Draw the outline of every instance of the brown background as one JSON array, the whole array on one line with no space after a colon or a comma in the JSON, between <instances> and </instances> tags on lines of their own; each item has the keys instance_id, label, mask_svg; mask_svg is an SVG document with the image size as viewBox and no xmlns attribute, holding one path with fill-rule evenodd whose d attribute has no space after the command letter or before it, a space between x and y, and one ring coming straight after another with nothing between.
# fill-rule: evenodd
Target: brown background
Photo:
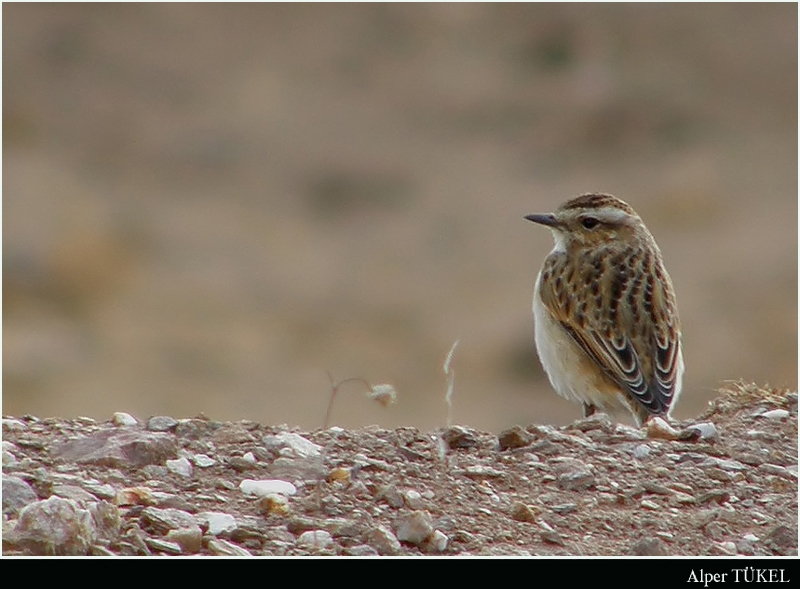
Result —
<instances>
[{"instance_id":1,"label":"brown background","mask_svg":"<svg viewBox=\"0 0 800 589\"><path fill-rule=\"evenodd\" d=\"M326 373L394 384L399 404L387 410L363 399L357 384L343 387L332 421L351 428L366 425L436 427L445 423L443 359L456 338L453 421L495 431L515 423L565 423L581 412L552 393L533 351L530 301L533 279L552 242L548 232L521 219L526 213L550 211L567 198L586 191L609 191L633 204L657 238L674 281L683 320L687 377L677 418L698 415L722 380L738 378L797 387L797 8L795 4L233 5L77 5L11 4L3 7L3 413L107 418L113 411L254 420L313 428L322 424L329 386Z\"/></svg>"}]
</instances>

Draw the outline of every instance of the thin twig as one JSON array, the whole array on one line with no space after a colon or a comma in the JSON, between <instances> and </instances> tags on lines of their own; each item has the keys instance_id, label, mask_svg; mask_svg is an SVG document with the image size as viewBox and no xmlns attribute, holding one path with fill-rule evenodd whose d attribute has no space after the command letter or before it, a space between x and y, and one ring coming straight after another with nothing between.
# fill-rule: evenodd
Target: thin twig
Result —
<instances>
[{"instance_id":1,"label":"thin twig","mask_svg":"<svg viewBox=\"0 0 800 589\"><path fill-rule=\"evenodd\" d=\"M330 417L335 398L341 385L351 382L361 382L366 386L368 391L372 391L372 386L366 380L356 377L347 378L336 384L330 372L327 372L331 385L331 393L323 425L323 429L327 429L330 419Z\"/></svg>"}]
</instances>

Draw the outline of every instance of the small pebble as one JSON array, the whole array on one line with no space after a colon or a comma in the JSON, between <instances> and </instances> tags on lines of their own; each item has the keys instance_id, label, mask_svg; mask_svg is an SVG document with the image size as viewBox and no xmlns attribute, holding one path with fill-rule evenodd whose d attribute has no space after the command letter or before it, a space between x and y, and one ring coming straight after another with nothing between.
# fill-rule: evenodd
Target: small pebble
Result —
<instances>
[{"instance_id":1,"label":"small pebble","mask_svg":"<svg viewBox=\"0 0 800 589\"><path fill-rule=\"evenodd\" d=\"M402 494L397 489L395 485L389 485L379 490L374 499L384 501L392 507L395 508L401 508L404 504L404 500Z\"/></svg>"},{"instance_id":2,"label":"small pebble","mask_svg":"<svg viewBox=\"0 0 800 589\"><path fill-rule=\"evenodd\" d=\"M170 473L185 477L191 477L193 473L193 469L192 465L187 458L181 456L181 458L166 461L166 466Z\"/></svg>"},{"instance_id":3,"label":"small pebble","mask_svg":"<svg viewBox=\"0 0 800 589\"><path fill-rule=\"evenodd\" d=\"M16 419L8 418L2 418L2 428L12 431L21 431L25 430L27 426L22 422Z\"/></svg>"},{"instance_id":4,"label":"small pebble","mask_svg":"<svg viewBox=\"0 0 800 589\"><path fill-rule=\"evenodd\" d=\"M148 536L144 538L145 542L150 549L160 552L163 552L168 554L179 555L183 552L181 545L178 543L156 537Z\"/></svg>"},{"instance_id":5,"label":"small pebble","mask_svg":"<svg viewBox=\"0 0 800 589\"><path fill-rule=\"evenodd\" d=\"M710 422L702 422L688 427L686 430L690 432L693 431L698 433L697 437L695 441L715 441L718 437L718 432L715 425Z\"/></svg>"},{"instance_id":6,"label":"small pebble","mask_svg":"<svg viewBox=\"0 0 800 589\"><path fill-rule=\"evenodd\" d=\"M502 471L488 466L478 464L466 468L462 473L466 476L473 479L500 477L503 475Z\"/></svg>"},{"instance_id":7,"label":"small pebble","mask_svg":"<svg viewBox=\"0 0 800 589\"><path fill-rule=\"evenodd\" d=\"M147 422L147 430L155 432L166 432L172 430L177 427L178 421L172 417L166 416L153 416Z\"/></svg>"},{"instance_id":8,"label":"small pebble","mask_svg":"<svg viewBox=\"0 0 800 589\"><path fill-rule=\"evenodd\" d=\"M197 466L201 468L207 468L213 466L217 461L210 457L205 454L195 454L192 458L192 462Z\"/></svg>"},{"instance_id":9,"label":"small pebble","mask_svg":"<svg viewBox=\"0 0 800 589\"><path fill-rule=\"evenodd\" d=\"M324 530L310 530L302 533L298 539L297 543L299 547L310 549L323 549L333 544L333 540L331 534Z\"/></svg>"},{"instance_id":10,"label":"small pebble","mask_svg":"<svg viewBox=\"0 0 800 589\"><path fill-rule=\"evenodd\" d=\"M426 511L415 511L408 515L400 517L395 523L395 532L398 539L402 542L407 542L416 545L420 545L431 536L434 530L430 516Z\"/></svg>"},{"instance_id":11,"label":"small pebble","mask_svg":"<svg viewBox=\"0 0 800 589\"><path fill-rule=\"evenodd\" d=\"M179 545L184 553L198 553L202 548L202 531L200 527L195 525L184 528L169 530L165 536L166 540L173 542Z\"/></svg>"},{"instance_id":12,"label":"small pebble","mask_svg":"<svg viewBox=\"0 0 800 589\"><path fill-rule=\"evenodd\" d=\"M338 482L345 483L349 483L351 479L351 472L349 468L336 467L330 470L327 476L327 481L330 483Z\"/></svg>"},{"instance_id":13,"label":"small pebble","mask_svg":"<svg viewBox=\"0 0 800 589\"><path fill-rule=\"evenodd\" d=\"M782 409L773 409L765 412L759 415L759 417L768 419L773 420L782 420L788 418L790 414L789 411Z\"/></svg>"},{"instance_id":14,"label":"small pebble","mask_svg":"<svg viewBox=\"0 0 800 589\"><path fill-rule=\"evenodd\" d=\"M18 464L19 462L13 451L17 449L11 442L3 441L2 444L2 466L6 468L10 468Z\"/></svg>"},{"instance_id":15,"label":"small pebble","mask_svg":"<svg viewBox=\"0 0 800 589\"><path fill-rule=\"evenodd\" d=\"M229 514L221 512L208 511L199 513L196 516L198 523L205 523L208 529L208 533L215 536L235 530L237 526L236 518Z\"/></svg>"},{"instance_id":16,"label":"small pebble","mask_svg":"<svg viewBox=\"0 0 800 589\"><path fill-rule=\"evenodd\" d=\"M672 440L677 440L681 434L671 426L663 419L659 417L654 417L649 419L645 425L648 438Z\"/></svg>"},{"instance_id":17,"label":"small pebble","mask_svg":"<svg viewBox=\"0 0 800 589\"><path fill-rule=\"evenodd\" d=\"M658 538L645 538L638 541L631 546L629 550L629 553L634 556L666 556L665 544Z\"/></svg>"},{"instance_id":18,"label":"small pebble","mask_svg":"<svg viewBox=\"0 0 800 589\"><path fill-rule=\"evenodd\" d=\"M3 514L16 514L27 505L36 502L38 498L32 487L24 480L18 477L2 474L2 504Z\"/></svg>"},{"instance_id":19,"label":"small pebble","mask_svg":"<svg viewBox=\"0 0 800 589\"><path fill-rule=\"evenodd\" d=\"M731 541L726 541L728 542L723 542L717 545L720 552L725 555L734 556L737 554L737 548L735 543Z\"/></svg>"},{"instance_id":20,"label":"small pebble","mask_svg":"<svg viewBox=\"0 0 800 589\"><path fill-rule=\"evenodd\" d=\"M130 427L135 426L139 423L136 418L127 413L123 412L115 412L112 416L112 423L119 427Z\"/></svg>"},{"instance_id":21,"label":"small pebble","mask_svg":"<svg viewBox=\"0 0 800 589\"><path fill-rule=\"evenodd\" d=\"M286 456L303 458L308 457L321 457L322 447L311 442L298 434L287 432L283 432L279 434L266 436L261 440L265 447L269 449L275 449L280 452L287 451Z\"/></svg>"},{"instance_id":22,"label":"small pebble","mask_svg":"<svg viewBox=\"0 0 800 589\"><path fill-rule=\"evenodd\" d=\"M239 487L243 494L260 497L264 497L273 494L281 494L287 496L295 495L297 491L296 486L289 482L280 480L257 480L245 479L240 483Z\"/></svg>"},{"instance_id":23,"label":"small pebble","mask_svg":"<svg viewBox=\"0 0 800 589\"><path fill-rule=\"evenodd\" d=\"M442 438L450 449L456 449L473 448L479 446L478 439L474 431L471 430L462 426L452 426L443 431Z\"/></svg>"},{"instance_id":24,"label":"small pebble","mask_svg":"<svg viewBox=\"0 0 800 589\"><path fill-rule=\"evenodd\" d=\"M740 462L736 460L722 459L716 459L716 465L720 468L724 470L731 471L738 471L747 470L746 466ZM703 466L703 464L700 465Z\"/></svg>"},{"instance_id":25,"label":"small pebble","mask_svg":"<svg viewBox=\"0 0 800 589\"><path fill-rule=\"evenodd\" d=\"M428 539L425 547L427 552L440 553L444 552L447 548L449 540L448 536L439 530L435 530Z\"/></svg>"},{"instance_id":26,"label":"small pebble","mask_svg":"<svg viewBox=\"0 0 800 589\"><path fill-rule=\"evenodd\" d=\"M265 515L275 515L284 516L289 514L291 510L289 505L289 501L285 495L277 494L271 494L261 498L259 502L259 510Z\"/></svg>"},{"instance_id":27,"label":"small pebble","mask_svg":"<svg viewBox=\"0 0 800 589\"><path fill-rule=\"evenodd\" d=\"M692 495L678 491L676 491L672 499L674 502L681 504L695 504L695 499Z\"/></svg>"},{"instance_id":28,"label":"small pebble","mask_svg":"<svg viewBox=\"0 0 800 589\"><path fill-rule=\"evenodd\" d=\"M214 538L208 541L208 549L214 554L220 556L253 556L250 552L243 548L233 543L223 539Z\"/></svg>"},{"instance_id":29,"label":"small pebble","mask_svg":"<svg viewBox=\"0 0 800 589\"><path fill-rule=\"evenodd\" d=\"M558 545L564 545L564 540L562 536L558 533L554 531L543 531L541 534L542 539L546 542Z\"/></svg>"},{"instance_id":30,"label":"small pebble","mask_svg":"<svg viewBox=\"0 0 800 589\"><path fill-rule=\"evenodd\" d=\"M115 500L116 504L121 506L142 505L155 505L157 501L155 496L151 489L144 487L128 487L117 492Z\"/></svg>"},{"instance_id":31,"label":"small pebble","mask_svg":"<svg viewBox=\"0 0 800 589\"><path fill-rule=\"evenodd\" d=\"M375 527L368 532L366 540L379 554L389 556L399 554L402 550L402 546L399 540L391 530L384 526L380 525Z\"/></svg>"},{"instance_id":32,"label":"small pebble","mask_svg":"<svg viewBox=\"0 0 800 589\"><path fill-rule=\"evenodd\" d=\"M524 447L530 444L533 438L526 430L519 426L515 426L502 432L499 437L500 450L506 450Z\"/></svg>"},{"instance_id":33,"label":"small pebble","mask_svg":"<svg viewBox=\"0 0 800 589\"><path fill-rule=\"evenodd\" d=\"M527 522L531 523L536 521L539 510L538 508L534 508L521 502L515 502L511 508L511 516L515 521Z\"/></svg>"},{"instance_id":34,"label":"small pebble","mask_svg":"<svg viewBox=\"0 0 800 589\"><path fill-rule=\"evenodd\" d=\"M405 503L409 508L414 509L421 509L423 505L422 497L420 493L414 490L409 490L402 494L405 502Z\"/></svg>"}]
</instances>

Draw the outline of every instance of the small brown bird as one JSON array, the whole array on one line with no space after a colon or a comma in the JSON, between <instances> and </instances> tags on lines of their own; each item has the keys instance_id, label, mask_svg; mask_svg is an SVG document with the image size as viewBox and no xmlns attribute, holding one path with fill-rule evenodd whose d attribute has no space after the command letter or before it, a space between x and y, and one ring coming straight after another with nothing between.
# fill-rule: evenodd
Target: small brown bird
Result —
<instances>
[{"instance_id":1,"label":"small brown bird","mask_svg":"<svg viewBox=\"0 0 800 589\"><path fill-rule=\"evenodd\" d=\"M532 214L524 218L550 228L556 242L536 279L533 301L536 346L543 366L553 387L560 396L583 404L585 417L599 409L612 412L628 410L640 426L652 416L668 418L681 392L684 369L680 325L672 283L663 263L661 253L653 237L635 211L625 202L607 194L585 194L562 204L553 214Z\"/></svg>"}]
</instances>

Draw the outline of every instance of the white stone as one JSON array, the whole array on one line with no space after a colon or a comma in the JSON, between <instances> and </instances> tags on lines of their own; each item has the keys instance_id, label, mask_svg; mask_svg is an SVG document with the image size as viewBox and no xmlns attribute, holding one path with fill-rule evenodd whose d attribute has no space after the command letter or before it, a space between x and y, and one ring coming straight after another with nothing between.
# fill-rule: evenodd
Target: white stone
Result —
<instances>
[{"instance_id":1,"label":"white stone","mask_svg":"<svg viewBox=\"0 0 800 589\"><path fill-rule=\"evenodd\" d=\"M234 531L237 527L237 523L235 517L229 514L221 512L202 512L195 515L198 522L207 524L208 532L212 535L218 535L225 532Z\"/></svg>"},{"instance_id":2,"label":"white stone","mask_svg":"<svg viewBox=\"0 0 800 589\"><path fill-rule=\"evenodd\" d=\"M296 487L290 482L275 479L269 480L259 480L245 479L240 483L239 487L243 494L260 497L264 497L273 494L280 494L286 496L294 495L297 491Z\"/></svg>"},{"instance_id":3,"label":"white stone","mask_svg":"<svg viewBox=\"0 0 800 589\"><path fill-rule=\"evenodd\" d=\"M180 476L187 477L192 476L193 470L192 465L187 458L181 456L181 458L166 461L166 466L169 471Z\"/></svg>"},{"instance_id":4,"label":"white stone","mask_svg":"<svg viewBox=\"0 0 800 589\"><path fill-rule=\"evenodd\" d=\"M2 427L5 429L20 431L26 429L26 425L22 422L18 420L10 418L2 418Z\"/></svg>"},{"instance_id":5,"label":"white stone","mask_svg":"<svg viewBox=\"0 0 800 589\"><path fill-rule=\"evenodd\" d=\"M786 419L790 415L789 411L782 409L773 409L775 410L770 410L763 413L758 417L774 420L779 420Z\"/></svg>"},{"instance_id":6,"label":"white stone","mask_svg":"<svg viewBox=\"0 0 800 589\"><path fill-rule=\"evenodd\" d=\"M297 457L317 457L321 455L322 447L297 434L288 432L282 432L282 433L270 436L265 436L262 441L268 448L271 447L282 449L289 449Z\"/></svg>"},{"instance_id":7,"label":"white stone","mask_svg":"<svg viewBox=\"0 0 800 589\"><path fill-rule=\"evenodd\" d=\"M447 547L449 540L448 536L439 530L435 530L431 536L428 540L428 545L430 549L434 552L440 553L445 551Z\"/></svg>"},{"instance_id":8,"label":"white stone","mask_svg":"<svg viewBox=\"0 0 800 589\"><path fill-rule=\"evenodd\" d=\"M192 457L192 459L195 465L201 468L207 468L216 464L216 460L210 457L205 454L197 454Z\"/></svg>"},{"instance_id":9,"label":"white stone","mask_svg":"<svg viewBox=\"0 0 800 589\"><path fill-rule=\"evenodd\" d=\"M404 500L407 506L413 509L421 509L423 506L422 497L420 493L414 490L407 490L403 495Z\"/></svg>"},{"instance_id":10,"label":"white stone","mask_svg":"<svg viewBox=\"0 0 800 589\"><path fill-rule=\"evenodd\" d=\"M679 438L679 432L666 422L663 418L657 417L653 417L646 422L645 427L648 438L675 440Z\"/></svg>"},{"instance_id":11,"label":"white stone","mask_svg":"<svg viewBox=\"0 0 800 589\"><path fill-rule=\"evenodd\" d=\"M298 539L298 546L309 549L315 548L316 549L325 548L331 545L333 541L331 534L324 530L311 530L302 533Z\"/></svg>"},{"instance_id":12,"label":"white stone","mask_svg":"<svg viewBox=\"0 0 800 589\"><path fill-rule=\"evenodd\" d=\"M749 533L743 536L743 540L747 541L748 542L757 542L759 541L759 537L751 533Z\"/></svg>"},{"instance_id":13,"label":"white stone","mask_svg":"<svg viewBox=\"0 0 800 589\"><path fill-rule=\"evenodd\" d=\"M378 526L369 531L367 538L368 543L381 555L396 555L400 553L402 549L400 542L391 530L384 526Z\"/></svg>"},{"instance_id":14,"label":"white stone","mask_svg":"<svg viewBox=\"0 0 800 589\"><path fill-rule=\"evenodd\" d=\"M129 427L134 426L138 424L136 418L127 413L123 412L115 412L112 416L112 423L117 426L122 426Z\"/></svg>"},{"instance_id":15,"label":"white stone","mask_svg":"<svg viewBox=\"0 0 800 589\"><path fill-rule=\"evenodd\" d=\"M698 431L700 435L699 440L712 440L716 439L718 435L716 427L713 423L709 422L703 422L692 425L689 429Z\"/></svg>"},{"instance_id":16,"label":"white stone","mask_svg":"<svg viewBox=\"0 0 800 589\"><path fill-rule=\"evenodd\" d=\"M2 441L2 465L5 467L9 467L19 463L17 458L12 451L17 449L13 443L6 441Z\"/></svg>"}]
</instances>

